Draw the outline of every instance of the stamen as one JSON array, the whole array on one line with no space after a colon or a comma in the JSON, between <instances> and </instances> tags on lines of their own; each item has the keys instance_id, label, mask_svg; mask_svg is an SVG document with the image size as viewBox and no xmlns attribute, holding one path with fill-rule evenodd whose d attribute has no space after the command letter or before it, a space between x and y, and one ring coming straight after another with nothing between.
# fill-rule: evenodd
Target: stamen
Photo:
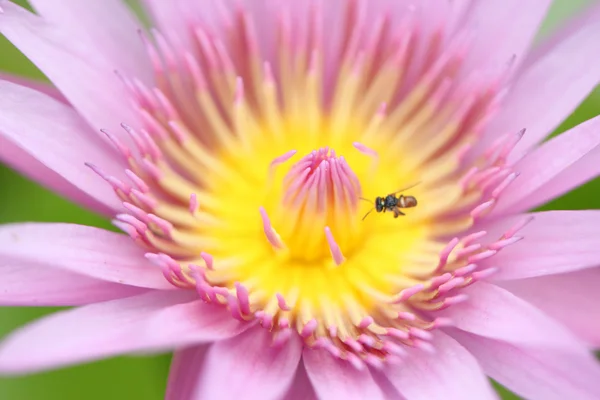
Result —
<instances>
[{"instance_id":1,"label":"stamen","mask_svg":"<svg viewBox=\"0 0 600 400\"><path fill-rule=\"evenodd\" d=\"M262 219L264 232L267 239L272 246L277 249L283 249L285 246L281 239L279 235L272 226L269 218L265 209L261 206L259 210Z\"/></svg>"},{"instance_id":2,"label":"stamen","mask_svg":"<svg viewBox=\"0 0 600 400\"><path fill-rule=\"evenodd\" d=\"M333 236L329 227L325 227L325 233L332 257L337 266L341 265L344 262L345 258L342 253L340 249Z\"/></svg>"},{"instance_id":3,"label":"stamen","mask_svg":"<svg viewBox=\"0 0 600 400\"><path fill-rule=\"evenodd\" d=\"M198 203L197 195L194 193L190 194L189 207L188 209L190 213L192 216L195 215L198 210L199 206L199 201Z\"/></svg>"}]
</instances>

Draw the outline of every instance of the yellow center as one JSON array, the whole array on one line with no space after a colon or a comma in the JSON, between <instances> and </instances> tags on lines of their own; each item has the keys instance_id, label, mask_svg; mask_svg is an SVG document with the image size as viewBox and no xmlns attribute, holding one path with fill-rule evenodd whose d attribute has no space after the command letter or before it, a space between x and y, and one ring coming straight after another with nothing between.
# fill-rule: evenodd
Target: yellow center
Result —
<instances>
[{"instance_id":1,"label":"yellow center","mask_svg":"<svg viewBox=\"0 0 600 400\"><path fill-rule=\"evenodd\" d=\"M275 60L263 63L243 13L231 28L235 60L230 60L223 46L198 27L199 57L187 54L181 69L166 65L157 65L159 89L135 91L147 134L130 132L140 149L138 158L125 151L138 191L117 185L115 189L132 215L118 216L118 224L153 252L150 256L174 285L196 289L202 299L228 307L235 318L258 321L276 334L298 331L309 345L322 345L346 359L385 359L398 343L417 346L437 323L426 313L460 300L453 291L475 280L469 256L482 248L464 243L451 255L459 240L447 241L472 225L473 216L485 211L485 203L470 216L469 212L481 201L482 188L506 177L500 167L466 170L461 157L483 124L494 98L493 87L482 85L465 93L452 86L462 56L456 46L438 54L432 50L431 66L405 81L411 43L396 47L392 42L360 52L343 47L333 77L326 78L322 50L294 52L285 45L279 46ZM417 199L418 204L395 218L393 210L377 208L374 213L375 199L397 192ZM434 50L438 36L429 39ZM406 193L401 190L417 183Z\"/></svg>"}]
</instances>

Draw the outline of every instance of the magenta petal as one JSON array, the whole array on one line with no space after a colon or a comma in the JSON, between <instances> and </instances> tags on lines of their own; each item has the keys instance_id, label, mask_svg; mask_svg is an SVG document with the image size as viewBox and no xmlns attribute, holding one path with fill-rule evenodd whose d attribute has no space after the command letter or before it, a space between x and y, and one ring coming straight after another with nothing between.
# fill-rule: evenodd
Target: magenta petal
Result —
<instances>
[{"instance_id":1,"label":"magenta petal","mask_svg":"<svg viewBox=\"0 0 600 400\"><path fill-rule=\"evenodd\" d=\"M473 35L473 46L469 53L466 66L468 71L476 70L485 71L494 68L500 73L499 66L507 66L513 57L515 63L519 63L527 52L535 35L541 24L551 3L551 0L532 0L525 2L518 0L487 0L483 1L471 1L463 22L459 25L459 29L463 29Z\"/></svg>"},{"instance_id":2,"label":"magenta petal","mask_svg":"<svg viewBox=\"0 0 600 400\"><path fill-rule=\"evenodd\" d=\"M600 398L600 365L591 354L543 349L533 349L526 347L493 340L464 332L456 331L451 334L476 357L479 363L488 375L520 396L530 399L558 400L571 399L581 400L585 399L594 400Z\"/></svg>"},{"instance_id":3,"label":"magenta petal","mask_svg":"<svg viewBox=\"0 0 600 400\"><path fill-rule=\"evenodd\" d=\"M124 122L134 126L139 118L128 102L129 96L123 83L114 72L117 66L102 58L99 51L83 36L72 41L72 32L31 13L11 2L2 2L3 11L0 15L0 32L35 64L52 82L95 130L102 128L110 130L117 135L126 136L119 124Z\"/></svg>"},{"instance_id":4,"label":"magenta petal","mask_svg":"<svg viewBox=\"0 0 600 400\"><path fill-rule=\"evenodd\" d=\"M173 356L169 372L169 377L165 396L165 400L195 400L194 393L198 379L201 374L205 356L209 345L201 345L176 351Z\"/></svg>"},{"instance_id":5,"label":"magenta petal","mask_svg":"<svg viewBox=\"0 0 600 400\"><path fill-rule=\"evenodd\" d=\"M462 346L452 338L440 332L436 332L433 344L436 349L435 355L419 350L411 350L409 356L401 366L389 366L384 371L389 380L407 400L425 400L438 399L475 400L496 399L497 396L475 358Z\"/></svg>"},{"instance_id":6,"label":"magenta petal","mask_svg":"<svg viewBox=\"0 0 600 400\"><path fill-rule=\"evenodd\" d=\"M10 257L15 266L18 262L25 269L29 263L70 271L105 281L134 286L159 289L175 289L164 278L161 272L144 257L144 251L125 235L107 231L98 228L72 224L50 223L24 223L22 224L7 224L0 226L0 257ZM0 278L0 288L3 282Z\"/></svg>"},{"instance_id":7,"label":"magenta petal","mask_svg":"<svg viewBox=\"0 0 600 400\"><path fill-rule=\"evenodd\" d=\"M514 170L521 174L503 193L492 215L523 212L545 203L575 188L600 174L600 121L600 117L596 117L577 126L545 143L517 162L514 166Z\"/></svg>"},{"instance_id":8,"label":"magenta petal","mask_svg":"<svg viewBox=\"0 0 600 400\"><path fill-rule=\"evenodd\" d=\"M77 201L100 208L107 213L114 212L120 205L117 197L106 183L83 164L88 162L103 166L106 172L120 178L124 177L123 166L116 153L89 129L73 108L42 93L7 81L0 81L0 159L42 183ZM35 113L30 112L35 108Z\"/></svg>"},{"instance_id":9,"label":"magenta petal","mask_svg":"<svg viewBox=\"0 0 600 400\"><path fill-rule=\"evenodd\" d=\"M50 83L44 82L45 81L31 79L16 75L13 75L8 73L0 72L0 81L6 81L22 86L27 87L44 94L66 104L69 102L67 100L57 88Z\"/></svg>"},{"instance_id":10,"label":"magenta petal","mask_svg":"<svg viewBox=\"0 0 600 400\"><path fill-rule=\"evenodd\" d=\"M141 0L150 15L154 26L174 44L182 48L192 48L192 36L187 24L181 23L188 17L195 14L189 11L192 5L181 0L174 0L166 2L162 0ZM210 9L210 4L205 4L209 7Z\"/></svg>"},{"instance_id":11,"label":"magenta petal","mask_svg":"<svg viewBox=\"0 0 600 400\"><path fill-rule=\"evenodd\" d=\"M34 9L46 20L59 26L80 41L84 41L95 50L98 56L103 58L105 62L126 76L134 76L147 84L152 84L152 70L149 59L139 35L141 26L123 1L115 0L87 0L83 2L76 0L28 0Z\"/></svg>"},{"instance_id":12,"label":"magenta petal","mask_svg":"<svg viewBox=\"0 0 600 400\"><path fill-rule=\"evenodd\" d=\"M297 369L295 376L292 383L287 392L281 400L317 400L318 398L307 374L306 369L303 362L301 362Z\"/></svg>"},{"instance_id":13,"label":"magenta petal","mask_svg":"<svg viewBox=\"0 0 600 400\"><path fill-rule=\"evenodd\" d=\"M526 279L503 282L499 285L538 308L566 326L581 339L595 348L600 348L600 289L600 268L595 268L563 274Z\"/></svg>"},{"instance_id":14,"label":"magenta petal","mask_svg":"<svg viewBox=\"0 0 600 400\"><path fill-rule=\"evenodd\" d=\"M600 40L600 6L594 5L591 9L585 10L564 29L559 31L540 46L538 50L532 53L526 62L506 100L505 106L495 120L490 130L491 135L513 132L526 128L527 132L517 145L510 158L515 159L519 158L548 135L578 106L600 81L600 68L596 68L598 61L596 55L597 44Z\"/></svg>"},{"instance_id":15,"label":"magenta petal","mask_svg":"<svg viewBox=\"0 0 600 400\"><path fill-rule=\"evenodd\" d=\"M285 394L292 383L300 360L302 346L297 336L292 336L290 340L280 348L271 347L272 334L261 327L256 327L233 339L216 343L208 350L196 394L196 399L227 399L264 400L279 399Z\"/></svg>"},{"instance_id":16,"label":"magenta petal","mask_svg":"<svg viewBox=\"0 0 600 400\"><path fill-rule=\"evenodd\" d=\"M14 374L30 372L129 353L167 350L231 337L244 330L246 326L233 319L223 308L207 305L196 299L195 291L154 291L133 297L88 305L67 311L56 313L24 327L11 334L0 346L0 372Z\"/></svg>"},{"instance_id":17,"label":"magenta petal","mask_svg":"<svg viewBox=\"0 0 600 400\"><path fill-rule=\"evenodd\" d=\"M492 284L484 282L479 282L462 291L469 297L468 301L453 306L439 313L452 321L452 325L462 330L481 336L512 343L547 349L555 349L573 351L584 350L575 336L535 307L506 290Z\"/></svg>"},{"instance_id":18,"label":"magenta petal","mask_svg":"<svg viewBox=\"0 0 600 400\"><path fill-rule=\"evenodd\" d=\"M346 361L336 359L324 350L316 350L306 349L303 353L304 364L310 380L319 398L326 399L385 399L384 395L368 369L359 371Z\"/></svg>"},{"instance_id":19,"label":"magenta petal","mask_svg":"<svg viewBox=\"0 0 600 400\"><path fill-rule=\"evenodd\" d=\"M5 306L71 306L87 304L121 298L144 293L146 289L102 281L60 269L50 268L44 263L29 262L25 265L21 262L5 256L0 256L0 305Z\"/></svg>"},{"instance_id":20,"label":"magenta petal","mask_svg":"<svg viewBox=\"0 0 600 400\"><path fill-rule=\"evenodd\" d=\"M511 227L529 217L533 217L532 221L516 234L524 239L503 249L492 257L481 263L483 267L498 267L499 271L493 275L493 280L508 280L563 273L597 266L600 259L600 247L597 242L600 235L600 211L594 210L584 210L582 211L549 211L509 217L483 224L480 229L487 231L490 238L496 239Z\"/></svg>"}]
</instances>

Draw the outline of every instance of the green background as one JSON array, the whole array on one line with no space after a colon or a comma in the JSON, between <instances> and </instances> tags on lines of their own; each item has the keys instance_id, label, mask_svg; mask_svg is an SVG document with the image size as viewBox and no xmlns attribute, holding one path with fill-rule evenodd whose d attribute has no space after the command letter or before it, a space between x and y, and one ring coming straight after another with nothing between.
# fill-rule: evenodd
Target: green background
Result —
<instances>
[{"instance_id":1,"label":"green background","mask_svg":"<svg viewBox=\"0 0 600 400\"><path fill-rule=\"evenodd\" d=\"M99 399L163 399L170 359L170 355L140 357L121 357L25 377L11 378L0 378L0 400L33 399L46 400L59 399L64 400L84 398L88 400ZM0 186L1 190L0 223L27 221L60 221L91 225L112 229L107 221L63 199L21 176L0 164ZM600 181L596 180L543 207L545 209L580 209L597 208L600 191ZM0 36L0 70L42 80L46 78L4 38ZM29 321L56 310L56 308L6 308L0 308L0 337ZM592 0L555 0L540 35L545 35L554 27ZM589 97L561 126L556 133L561 132L600 113L600 90L596 89ZM500 387L503 398L518 398ZM35 199L35 206L25 206L24 198ZM136 10L140 10L135 1L128 1ZM27 1L20 0L15 2L27 6Z\"/></svg>"}]
</instances>

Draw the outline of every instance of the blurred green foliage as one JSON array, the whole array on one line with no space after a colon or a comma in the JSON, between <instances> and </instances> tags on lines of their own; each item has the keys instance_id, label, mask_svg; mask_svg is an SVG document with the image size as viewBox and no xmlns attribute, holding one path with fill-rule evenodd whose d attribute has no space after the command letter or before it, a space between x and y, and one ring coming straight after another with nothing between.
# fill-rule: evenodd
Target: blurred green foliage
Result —
<instances>
[{"instance_id":1,"label":"blurred green foliage","mask_svg":"<svg viewBox=\"0 0 600 400\"><path fill-rule=\"evenodd\" d=\"M141 357L121 357L25 377L11 378L0 378L0 399L64 400L85 398L86 400L103 399L143 400L162 399L165 387L169 361L168 355ZM0 211L0 223L27 221L62 221L96 226L111 229L110 222L65 200L5 167L0 164L0 186L3 190ZM545 209L579 209L598 208L598 199L600 192L600 180L595 180L540 208ZM0 36L0 70L45 81L44 75L10 44ZM0 337L26 323L56 310L55 308L6 308L0 308ZM564 19L577 11L592 0L556 0L539 35L544 36ZM557 130L555 134L562 132L600 113L600 90L596 90L589 97ZM498 385L494 384L504 399L519 399ZM135 0L128 1L138 13L141 9ZM19 4L27 6L26 1L18 0ZM53 346L50 337L48 345Z\"/></svg>"}]
</instances>

